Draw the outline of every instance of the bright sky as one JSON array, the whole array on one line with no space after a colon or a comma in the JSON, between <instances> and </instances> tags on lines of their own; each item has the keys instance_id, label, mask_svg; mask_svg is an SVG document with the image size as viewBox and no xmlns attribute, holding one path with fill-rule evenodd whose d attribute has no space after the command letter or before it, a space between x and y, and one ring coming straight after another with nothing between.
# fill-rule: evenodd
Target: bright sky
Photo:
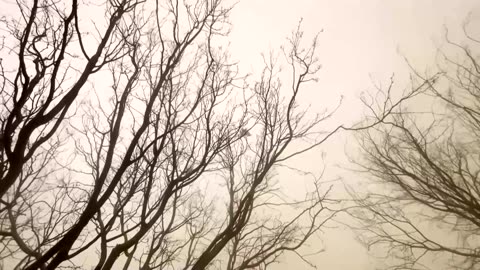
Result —
<instances>
[{"instance_id":1,"label":"bright sky","mask_svg":"<svg viewBox=\"0 0 480 270\"><path fill-rule=\"evenodd\" d=\"M240 0L234 9L231 18L233 29L230 37L232 57L240 61L244 72L259 70L261 59L260 53L278 49L296 26L301 17L307 43L308 38L323 30L319 37L320 45L319 54L323 67L319 74L319 83L306 89L304 99L319 111L326 106L333 107L343 94L345 102L336 119L337 123L356 121L362 113L359 103L359 93L372 88L371 77L386 83L394 72L400 87L408 84L408 70L402 56L406 57L421 70L433 62L436 50L443 42L444 26L449 28L452 36L460 37L461 25L471 12L472 26L480 27L480 0L286 0ZM374 269L373 259L368 257L365 250L355 241L353 233L343 229L325 231L325 235L321 237L326 247L326 252L311 258L319 269L338 270L351 270ZM336 170L334 165L343 159L344 139L330 140L327 145L306 155L301 162L306 168L315 170L322 150L327 152L328 177L340 176L343 172ZM294 259L279 265L275 269L302 269L307 266ZM2 1L9 4L14 1Z\"/></svg>"},{"instance_id":2,"label":"bright sky","mask_svg":"<svg viewBox=\"0 0 480 270\"><path fill-rule=\"evenodd\" d=\"M323 67L319 74L319 83L306 89L304 100L320 110L326 106L332 106L341 95L345 96L345 103L335 120L339 122L350 122L358 118L362 113L358 100L360 92L373 89L371 77L386 84L390 76L395 73L398 90L408 85L408 69L403 57L405 56L418 69L422 71L433 65L436 49L444 43L445 28L449 28L449 38L461 41L462 25L470 14L470 29L480 28L480 1L476 0L300 0L293 1L281 0L242 0L237 4L231 17L233 28L231 36L232 56L242 61L242 68L253 70L261 63L260 53L277 49L285 42L285 38L296 26L300 18L303 18L303 29L307 37L312 36L323 29L320 35L320 49L319 53ZM354 240L354 235L347 230L328 230L322 238L326 247L326 252L311 258L320 269L339 270L348 270L374 269L374 260L366 255L366 251ZM343 160L344 139L335 139L319 150L309 153L300 163L314 170L319 162L320 151L326 151L329 177L341 176L343 172L332 166ZM287 263L278 265L276 269L302 269L307 265L301 265L299 261L287 259Z\"/></svg>"}]
</instances>

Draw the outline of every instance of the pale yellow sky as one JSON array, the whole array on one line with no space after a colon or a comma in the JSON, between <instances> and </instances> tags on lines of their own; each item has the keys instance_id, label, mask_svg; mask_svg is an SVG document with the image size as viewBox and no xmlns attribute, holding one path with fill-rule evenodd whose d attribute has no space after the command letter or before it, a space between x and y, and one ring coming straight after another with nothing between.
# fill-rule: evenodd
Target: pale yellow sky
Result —
<instances>
[{"instance_id":1,"label":"pale yellow sky","mask_svg":"<svg viewBox=\"0 0 480 270\"><path fill-rule=\"evenodd\" d=\"M345 98L345 102L332 124L357 121L362 114L359 98L359 93L372 88L371 76L386 83L394 71L400 87L407 85L408 71L402 55L411 60L420 70L433 62L436 47L443 43L444 25L451 29L452 36L462 37L458 34L464 20L472 12L472 25L480 26L480 0L284 0L240 0L234 9L231 18L233 28L229 39L232 57L241 61L242 72L258 71L262 61L259 53L277 49L285 42L285 38L296 26L300 18L303 18L303 28L307 39L323 29L319 39L320 43L319 54L323 68L319 73L319 82L309 86L302 100L311 104L313 109L322 110L325 106L334 107L342 94ZM375 262L354 239L354 235L346 229L325 230L325 234L320 236L326 247L326 252L310 258L320 269L333 270L360 270L375 269ZM333 178L346 173L337 169L334 165L344 161L344 144L346 136L340 136L318 149L308 153L300 160L296 161L303 169L317 171L322 150L326 152L328 169L326 178ZM290 256L283 258L283 263L275 266L274 269L304 269L308 266ZM15 1L2 1L6 5ZM4 8L3 13L7 12L8 8Z\"/></svg>"},{"instance_id":2,"label":"pale yellow sky","mask_svg":"<svg viewBox=\"0 0 480 270\"><path fill-rule=\"evenodd\" d=\"M261 63L260 53L277 49L285 42L285 38L296 26L300 18L303 18L303 29L307 38L324 29L320 36L320 47L319 54L323 67L319 74L320 81L315 85L311 85L305 92L304 101L311 103L313 108L320 110L337 102L342 94L345 98L344 105L335 118L336 123L351 122L359 119L362 113L359 101L359 93L372 88L371 77L386 84L390 76L395 73L398 90L408 85L408 68L404 60L403 55L421 71L433 68L436 49L444 43L445 26L449 29L450 38L461 41L461 26L470 14L472 32L480 27L480 1L476 0L298 0L294 1L280 0L243 0L238 3L231 16L233 27L231 35L231 50L233 57L242 61L242 67L247 71L256 71ZM375 262L354 239L354 235L347 230L325 230L325 235L321 236L326 246L326 252L311 258L319 269L340 270L360 270L375 269ZM328 177L333 178L346 173L333 166L344 161L344 143L348 136L343 135L303 157L297 164L305 169L318 170L321 150L327 152ZM274 269L303 269L308 267L291 257L285 257L284 263L277 265ZM358 179L347 179L347 181L358 181Z\"/></svg>"}]
</instances>

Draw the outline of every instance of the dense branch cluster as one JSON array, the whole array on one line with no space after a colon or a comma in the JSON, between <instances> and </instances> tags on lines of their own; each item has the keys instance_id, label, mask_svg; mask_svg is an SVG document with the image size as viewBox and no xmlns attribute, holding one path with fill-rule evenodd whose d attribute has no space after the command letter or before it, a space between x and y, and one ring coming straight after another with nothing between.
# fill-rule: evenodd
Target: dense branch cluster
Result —
<instances>
[{"instance_id":1,"label":"dense branch cluster","mask_svg":"<svg viewBox=\"0 0 480 270\"><path fill-rule=\"evenodd\" d=\"M474 49L480 42L467 34L471 47L447 41L460 58L449 57L449 51L442 55L440 71L432 77L414 73L413 89L394 101L393 84L374 95L361 97L370 114L362 125L338 126L326 132L320 127L336 110L313 114L298 102L306 84L316 81L320 65L317 57L318 39L306 45L300 25L292 32L278 54L263 55L263 69L256 75L242 76L237 63L231 61L228 49L229 17L232 8L221 0L150 1L142 0L108 0L99 4L94 1L18 0L18 12L0 20L0 269L226 269L230 270L267 269L286 253L294 254L304 266L315 267L302 252L309 240L340 212L348 212L354 217L348 225L360 231L359 238L378 255L387 257L386 262L395 269L425 269L431 260L447 269L480 269L480 161L480 64ZM356 189L352 194L355 204L333 197L331 190L318 176L291 167L288 161L320 145L340 130L359 131L361 158L355 162L379 183L364 196ZM287 172L288 177L302 176L309 186L302 196L293 198L278 183L278 174ZM427 111L419 102L431 103L431 111Z\"/></svg>"},{"instance_id":2,"label":"dense branch cluster","mask_svg":"<svg viewBox=\"0 0 480 270\"><path fill-rule=\"evenodd\" d=\"M89 18L84 3L44 0L18 1L19 20L3 19L2 61L0 68L0 127L0 258L5 268L30 269L76 268L81 269L200 269L220 267L230 269L267 269L283 252L296 251L336 212L330 208L329 189L323 189L318 181L314 179L312 189L303 200L291 201L275 186L274 173L276 167L303 150L288 147L296 141L307 139L315 146L325 139L318 136L318 126L329 114L307 118L296 101L303 85L314 79L319 67L316 53L317 41L303 48L301 30L297 29L289 39L283 55L293 77L287 88L281 83L277 59L266 57L263 72L253 84L239 75L236 65L229 62L228 53L217 46L228 33L229 8L217 0L179 1L110 0L100 6L102 18L93 15Z\"/></svg>"},{"instance_id":3,"label":"dense branch cluster","mask_svg":"<svg viewBox=\"0 0 480 270\"><path fill-rule=\"evenodd\" d=\"M439 72L432 76L424 76L418 73L414 74L419 85L416 98L409 101L380 125L359 136L362 155L361 159L355 159L360 168L378 181L366 196L355 195L356 200L362 210L352 211L353 215L360 221L360 238L378 256L387 258L387 265L395 269L429 269L433 261L433 269L480 269L480 147L480 67L477 53L479 41L466 34L470 45L455 43L447 39L447 46L439 54Z\"/></svg>"}]
</instances>

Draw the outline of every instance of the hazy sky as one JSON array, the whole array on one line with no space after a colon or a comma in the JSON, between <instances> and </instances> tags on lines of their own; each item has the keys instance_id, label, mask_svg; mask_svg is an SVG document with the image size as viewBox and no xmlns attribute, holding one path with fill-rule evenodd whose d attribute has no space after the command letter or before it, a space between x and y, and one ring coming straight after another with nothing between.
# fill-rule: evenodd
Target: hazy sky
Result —
<instances>
[{"instance_id":1,"label":"hazy sky","mask_svg":"<svg viewBox=\"0 0 480 270\"><path fill-rule=\"evenodd\" d=\"M302 28L305 32L306 40L323 30L319 37L320 45L319 54L323 68L319 73L319 83L309 86L304 93L303 101L311 103L314 110L334 106L341 96L345 97L344 104L335 119L336 123L351 122L358 119L362 112L359 102L359 93L372 88L371 78L387 83L390 76L395 73L399 89L408 84L408 69L403 58L405 55L418 69L423 69L428 65L432 64L437 47L442 45L446 25L451 31L452 36L461 37L460 32L462 24L471 12L471 24L480 29L480 0L287 0L240 0L236 5L231 16L232 32L230 37L232 58L240 60L243 72L258 70L261 63L260 53L278 49L303 17ZM310 258L320 269L335 270L349 270L374 269L375 262L354 239L354 235L346 229L327 230L321 238L326 246L326 252ZM324 146L309 153L299 161L305 169L318 170L321 151L326 151L328 170L327 179L345 174L333 165L343 161L344 144L345 136L330 141ZM304 269L306 265L297 260L292 260L279 265L277 269Z\"/></svg>"},{"instance_id":2,"label":"hazy sky","mask_svg":"<svg viewBox=\"0 0 480 270\"><path fill-rule=\"evenodd\" d=\"M373 88L371 78L387 83L390 76L395 73L398 91L408 85L408 69L404 60L404 56L420 71L432 66L437 48L444 43L445 29L449 28L449 37L455 40L461 41L461 26L470 14L471 28L473 32L480 27L480 1L476 0L309 0L243 0L238 3L231 16L233 27L231 38L232 56L241 60L243 68L255 70L261 62L260 53L278 49L285 41L285 37L294 29L301 17L306 37L312 36L323 29L320 35L320 49L319 54L323 67L319 74L319 83L306 89L304 100L311 103L313 108L321 109L338 101L342 94L345 98L344 105L335 119L339 122L349 122L359 117L362 113L358 100L360 92ZM328 230L323 237L327 251L311 258L320 269L346 270L375 269L374 260L366 255L366 251L354 240L354 235L347 230ZM316 151L310 153L299 162L306 167L314 170L319 163L320 151L327 151L328 177L341 176L344 172L335 168L335 164L343 160L344 144L344 136L343 139L335 139ZM301 269L305 267L296 260L289 260L288 264L278 266L278 269ZM346 179L346 181L358 181L358 179Z\"/></svg>"}]
</instances>

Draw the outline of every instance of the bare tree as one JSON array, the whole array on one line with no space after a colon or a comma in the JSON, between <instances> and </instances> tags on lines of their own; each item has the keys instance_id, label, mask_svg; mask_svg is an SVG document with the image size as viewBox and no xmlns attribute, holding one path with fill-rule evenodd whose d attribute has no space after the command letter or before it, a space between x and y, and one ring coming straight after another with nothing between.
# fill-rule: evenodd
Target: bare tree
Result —
<instances>
[{"instance_id":1,"label":"bare tree","mask_svg":"<svg viewBox=\"0 0 480 270\"><path fill-rule=\"evenodd\" d=\"M379 257L385 257L387 265L393 269L463 269L480 269L480 192L479 167L480 99L480 66L478 60L478 46L480 42L465 31L468 40L462 44L454 43L447 38L446 46L439 53L439 72L433 76L423 75L415 71L414 75L417 95L398 110L383 121L383 125L362 133L359 137L361 157L354 159L361 169L376 180L368 195L362 196L357 192L351 192L362 210L351 211L360 223L358 227L360 239ZM371 106L376 102L364 100ZM388 103L388 98L383 99Z\"/></svg>"},{"instance_id":2,"label":"bare tree","mask_svg":"<svg viewBox=\"0 0 480 270\"><path fill-rule=\"evenodd\" d=\"M69 6L57 1L18 1L20 20L4 19L2 54L1 76L0 191L0 257L9 267L22 269L88 268L101 269L123 268L156 269L204 269L218 261L228 261L231 269L265 268L286 251L297 251L332 215L333 211L326 208L328 189L322 191L318 183L304 201L296 202L267 198L276 194L271 177L272 171L289 159L320 144L338 129L326 135L318 135L318 125L332 114L308 118L296 103L303 84L315 79L319 66L316 56L317 40L304 48L301 43L302 32L298 28L289 40L284 55L292 75L290 92L283 92L275 57L266 59L264 72L251 87L229 60L227 52L215 46L228 32L228 17L230 9L217 0L151 2L134 0L112 0L98 7L105 15L104 21L93 15L90 21L84 5L73 0ZM293 205L299 211L286 222L259 216L258 209ZM205 183L227 181L227 209L220 209L208 195L218 188L213 183L205 190ZM297 141L309 139L308 147L295 151L289 146Z\"/></svg>"}]
</instances>

